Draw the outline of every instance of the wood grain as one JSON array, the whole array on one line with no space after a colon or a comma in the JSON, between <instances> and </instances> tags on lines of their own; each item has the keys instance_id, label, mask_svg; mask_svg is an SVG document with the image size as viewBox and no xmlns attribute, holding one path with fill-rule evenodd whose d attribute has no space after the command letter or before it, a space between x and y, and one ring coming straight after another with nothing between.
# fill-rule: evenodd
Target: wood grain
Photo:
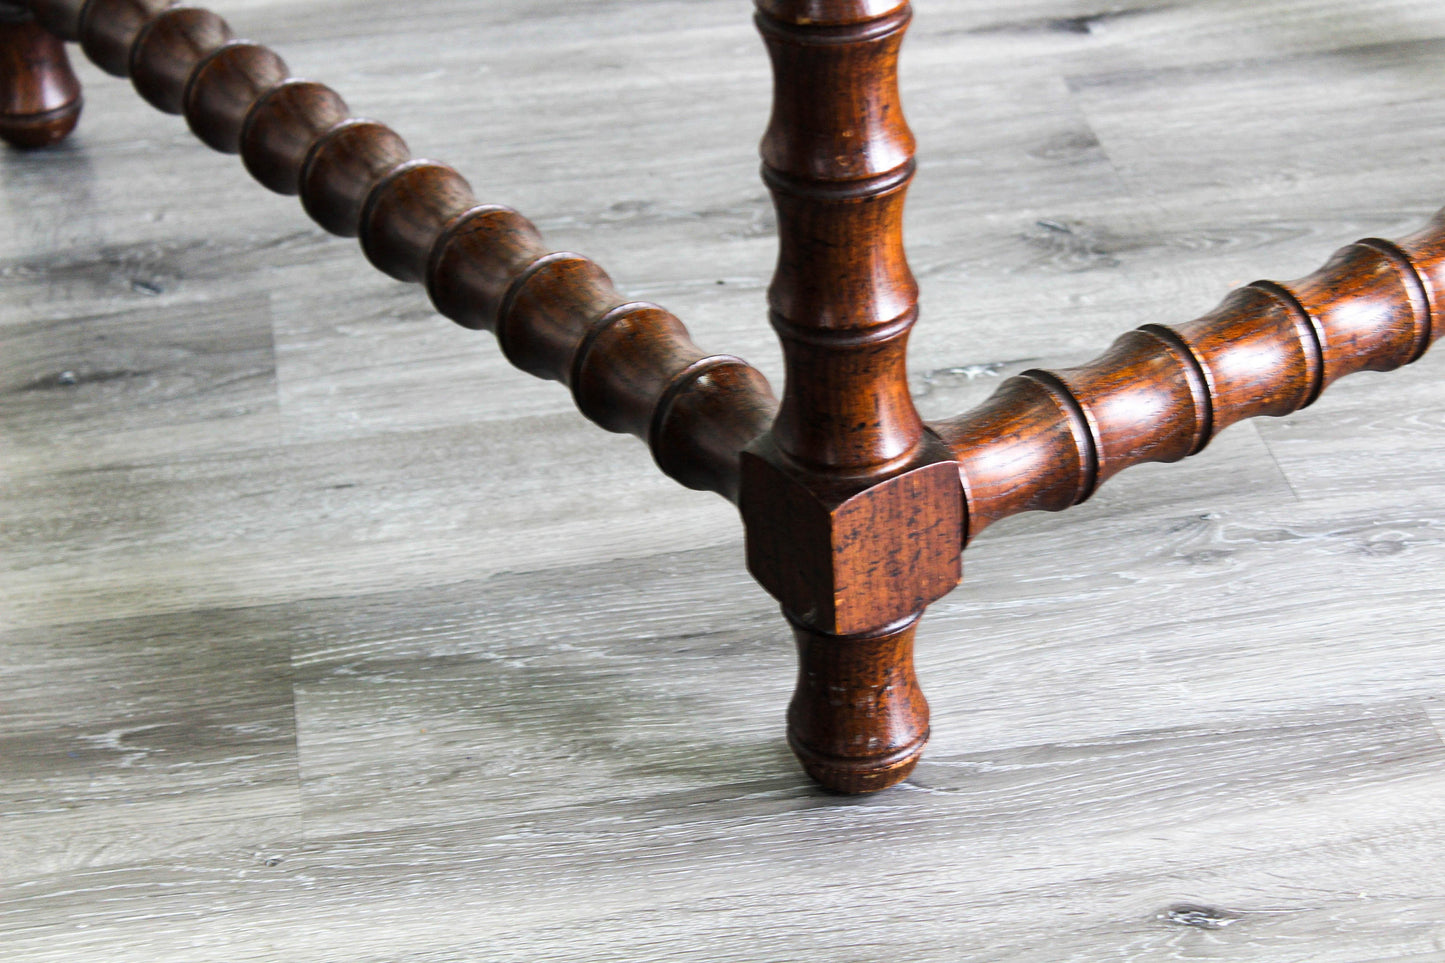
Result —
<instances>
[{"instance_id":1,"label":"wood grain","mask_svg":"<svg viewBox=\"0 0 1445 963\"><path fill-rule=\"evenodd\" d=\"M14 148L37 149L58 144L75 128L82 106L81 90L62 43L21 8L0 3L0 138Z\"/></svg>"},{"instance_id":2,"label":"wood grain","mask_svg":"<svg viewBox=\"0 0 1445 963\"><path fill-rule=\"evenodd\" d=\"M1419 359L1445 327L1435 323L1445 276L1440 257L1445 214L1437 214L1428 225L1398 242L1369 237L1342 249L1313 274L1294 282L1257 281L1234 291L1212 312L1181 326L1149 324L1119 337L1105 353L1083 365L1058 371L1030 370L1004 382L990 399L971 411L930 425L955 456L967 504L966 543L995 520L1029 510L1059 511L1087 501L1104 481L1133 464L1176 461L1200 451L1224 428L1253 416L1285 416L1315 403L1323 389L1345 375L1365 371L1390 371Z\"/></svg>"},{"instance_id":3,"label":"wood grain","mask_svg":"<svg viewBox=\"0 0 1445 963\"><path fill-rule=\"evenodd\" d=\"M33 961L552 960L1150 961L1177 958L1343 963L1439 959L1441 927L1445 462L1439 359L1342 379L1302 413L1238 424L1189 461L1123 471L1082 507L1000 520L969 549L967 579L919 624L916 666L933 708L930 753L907 783L866 801L819 795L798 772L780 735L794 654L773 602L748 579L734 511L660 477L642 447L579 418L567 390L517 374L487 337L438 319L417 290L384 277L127 87L78 62L88 107L75 136L41 160L0 156L1 612L1 957ZM1406 235L1437 207L1445 166L1438 139L1445 24L1439 4L1396 0L1137 5L1109 16L1057 0L919 3L900 78L921 162L905 218L922 311L908 358L920 412L934 419L971 407L1020 370L1078 365L1131 326L1184 323L1254 277L1300 278L1355 237ZM740 5L696 0L432 2L217 0L238 35L276 46L297 73L334 83L356 115L390 118L419 156L447 158L486 202L521 209L557 248L596 254L618 286L686 317L698 340L745 356L782 384L762 294L776 254L755 150L767 113L767 57ZM24 393L23 386L116 358L157 374ZM166 724L108 745L99 738L132 722Z\"/></svg>"},{"instance_id":4,"label":"wood grain","mask_svg":"<svg viewBox=\"0 0 1445 963\"><path fill-rule=\"evenodd\" d=\"M961 479L950 452L926 432L910 395L906 369L907 340L918 315L918 290L903 247L903 203L915 170L913 136L904 118L898 88L898 53L913 12L906 0L819 4L806 0L769 0L759 4L756 22L770 53L774 83L773 112L762 141L763 175L777 212L779 259L768 293L769 318L782 344L786 370L783 395L770 429L742 453L739 507L745 523L748 569L778 601L796 633L799 656L798 684L789 709L789 742L810 775L832 791L875 792L907 777L928 739L928 708L911 663L915 625L925 606L958 584L963 527Z\"/></svg>"}]
</instances>

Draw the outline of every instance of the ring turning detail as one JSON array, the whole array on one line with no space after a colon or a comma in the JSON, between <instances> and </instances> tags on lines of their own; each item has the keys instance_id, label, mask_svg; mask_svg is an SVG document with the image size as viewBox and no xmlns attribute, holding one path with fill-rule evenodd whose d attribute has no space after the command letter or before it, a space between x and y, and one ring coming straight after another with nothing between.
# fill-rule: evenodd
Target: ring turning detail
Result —
<instances>
[{"instance_id":1,"label":"ring turning detail","mask_svg":"<svg viewBox=\"0 0 1445 963\"><path fill-rule=\"evenodd\" d=\"M1200 451L1222 430L1246 418L1285 415L1312 404L1333 381L1357 371L1387 371L1419 359L1445 329L1445 212L1399 241L1368 238L1343 248L1315 273L1294 282L1257 281L1229 293L1217 309L1187 324L1150 324L1124 334L1097 359L1074 368L1024 371L970 413L927 425L907 389L906 344L918 316L918 288L903 251L903 206L914 171L914 142L900 103L896 63L912 10L903 0L757 0L756 21L774 68L774 108L762 144L763 176L777 210L779 258L768 296L769 319L782 344L786 377L780 399L746 361L698 348L679 319L655 304L627 299L590 258L549 249L533 224L512 208L480 200L462 174L445 164L414 157L402 137L381 123L352 116L340 93L294 76L276 52L238 38L217 13L164 0L0 0L0 137L18 149L51 148L75 128L83 100L63 42L69 41L163 112L177 114L212 149L238 155L249 174L273 192L298 196L307 215L333 234L358 238L365 259L393 278L423 284L439 312L466 328L491 330L512 365L567 386L582 414L603 428L643 439L663 472L690 488L714 491L737 504L745 527L747 567L779 603L796 639L800 671L787 715L789 743L809 775L831 791L870 793L908 777L930 734L928 706L913 670L913 635L926 608L960 583L962 550L989 524L1022 511L1059 511L1087 500L1103 482L1133 464L1176 461Z\"/></svg>"}]
</instances>

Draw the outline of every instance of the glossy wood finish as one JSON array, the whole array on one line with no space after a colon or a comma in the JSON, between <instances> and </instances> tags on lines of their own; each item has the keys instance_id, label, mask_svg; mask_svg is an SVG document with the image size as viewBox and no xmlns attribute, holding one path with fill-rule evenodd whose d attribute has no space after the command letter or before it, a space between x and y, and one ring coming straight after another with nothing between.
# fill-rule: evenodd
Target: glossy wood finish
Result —
<instances>
[{"instance_id":1,"label":"glossy wood finish","mask_svg":"<svg viewBox=\"0 0 1445 963\"><path fill-rule=\"evenodd\" d=\"M166 0L92 0L37 4L36 11L54 28L79 35L86 54L111 73L131 76L138 93L163 111L182 114L197 137L217 151L240 154L249 173L278 193L299 193L307 213L332 233L359 237L367 260L396 279L426 283L440 310L465 326L494 330L508 359L530 373L572 386L579 409L609 430L629 432L647 441L661 469L687 486L738 498L738 452L767 428L776 406L766 379L739 358L706 353L693 344L681 322L655 305L629 301L617 292L601 268L580 255L549 252L529 223L510 210L479 204L462 175L444 164L412 158L403 140L383 124L351 118L342 97L323 85L291 78L283 60L265 46L236 40L225 20L204 9L170 7Z\"/></svg>"},{"instance_id":2,"label":"glossy wood finish","mask_svg":"<svg viewBox=\"0 0 1445 963\"><path fill-rule=\"evenodd\" d=\"M736 510L656 472L643 446L577 416L566 392L511 369L487 336L441 320L415 287L394 281L143 100L86 63L86 114L70 147L38 156L0 149L0 773L0 959L28 963L211 963L321 961L621 963L1212 961L1316 963L1435 959L1445 942L1445 645L1445 383L1440 344L1408 368L1345 377L1296 415L1239 422L1188 461L1127 469L1078 508L1001 520L968 548L964 584L930 608L916 631L917 672L931 707L930 744L908 781L871 796L829 796L811 786L782 737L798 656L775 602L746 575ZM923 307L907 359L918 410L929 421L970 409L1019 370L1075 367L1139 324L1187 322L1254 277L1300 278L1357 236L1403 237L1428 219L1445 172L1445 6L1420 0L1080 4L1075 0L933 0L919 4L902 53L903 96L920 149L905 233ZM763 299L777 253L755 149L767 115L768 61L745 5L732 0L289 0L216 0L238 33L273 46L298 73L332 84L359 114L390 120L417 154L451 163L484 199L519 207L554 247L596 254L620 288L667 306L703 345L743 355L783 387Z\"/></svg>"},{"instance_id":3,"label":"glossy wood finish","mask_svg":"<svg viewBox=\"0 0 1445 963\"><path fill-rule=\"evenodd\" d=\"M301 80L286 80L258 99L246 117L240 135L239 152L248 172L261 184L280 194L293 195L299 193L301 175L308 155L321 136L350 117L349 109L339 94L322 84Z\"/></svg>"},{"instance_id":4,"label":"glossy wood finish","mask_svg":"<svg viewBox=\"0 0 1445 963\"><path fill-rule=\"evenodd\" d=\"M234 41L224 46L201 61L190 74L182 100L182 109L188 125L196 136L213 149L227 153L239 153L241 134L251 109L267 94L288 79L288 70L281 58L264 46Z\"/></svg>"},{"instance_id":5,"label":"glossy wood finish","mask_svg":"<svg viewBox=\"0 0 1445 963\"><path fill-rule=\"evenodd\" d=\"M363 211L372 192L389 173L410 160L410 150L398 134L382 124L363 120L345 120L319 135L307 147L299 177L299 192L302 206L313 220L332 233L346 237L356 237L360 230ZM251 135L265 144L266 138L264 128L259 128Z\"/></svg>"},{"instance_id":6,"label":"glossy wood finish","mask_svg":"<svg viewBox=\"0 0 1445 963\"><path fill-rule=\"evenodd\" d=\"M90 60L112 75L122 77L129 75L131 50L143 28L158 14L171 5L171 0L89 0L80 10L78 18L80 47Z\"/></svg>"},{"instance_id":7,"label":"glossy wood finish","mask_svg":"<svg viewBox=\"0 0 1445 963\"><path fill-rule=\"evenodd\" d=\"M774 108L762 146L764 175L778 212L779 261L769 295L771 319L783 344L789 372L773 436L783 454L817 469L886 475L888 464L909 456L922 441L923 427L907 390L905 360L908 333L916 317L917 289L903 250L902 207L913 169L913 137L904 120L897 87L897 53L911 14L908 4L898 3L880 17L859 22L823 18L808 4L775 4L759 13L757 21L774 64Z\"/></svg>"},{"instance_id":8,"label":"glossy wood finish","mask_svg":"<svg viewBox=\"0 0 1445 963\"><path fill-rule=\"evenodd\" d=\"M423 160L408 160L391 169L369 191L361 212L359 231L363 252L374 266L401 281L420 282L426 275L430 253L444 228L455 218L476 205L476 199L468 183L458 172L446 165Z\"/></svg>"},{"instance_id":9,"label":"glossy wood finish","mask_svg":"<svg viewBox=\"0 0 1445 963\"><path fill-rule=\"evenodd\" d=\"M1397 243L1369 238L1341 250L1318 271L1293 283L1259 281L1235 290L1209 315L1179 326L1151 324L1122 336L1104 355L1082 366L1056 371L1028 371L1008 381L979 409L932 426L955 453L967 500L967 541L1000 518L1031 510L1060 510L1086 501L1103 482L1125 468L1147 462L1172 462L1201 451L1221 430L1249 417L1286 415L1314 403L1323 389L1345 375L1366 370L1389 371L1418 359L1445 328L1438 320L1445 282L1445 215L1443 211L1425 228Z\"/></svg>"},{"instance_id":10,"label":"glossy wood finish","mask_svg":"<svg viewBox=\"0 0 1445 963\"><path fill-rule=\"evenodd\" d=\"M232 40L234 36L228 24L216 14L203 8L176 7L159 14L142 27L131 46L128 68L134 89L151 105L169 114L183 114L189 80L199 64Z\"/></svg>"},{"instance_id":11,"label":"glossy wood finish","mask_svg":"<svg viewBox=\"0 0 1445 963\"><path fill-rule=\"evenodd\" d=\"M1328 384L1356 370L1388 370L1418 358L1439 333L1441 223L1396 244L1370 239L1346 249L1313 276L1285 285L1261 281L1234 292L1218 311L1186 326L1149 325L1121 337L1103 357L1081 367L1024 372L970 414L925 427L907 387L906 342L917 315L917 287L902 249L902 208L913 173L913 138L903 118L896 78L898 49L911 15L907 4L880 0L760 0L758 22L773 61L775 109L763 143L764 177L778 213L779 259L769 298L772 323L782 341L787 375L782 403L775 403L761 374L735 357L701 352L676 318L656 305L625 299L599 265L577 254L548 251L534 226L510 208L480 203L463 175L446 165L413 157L401 138L383 125L354 118L335 91L294 77L272 50L236 39L217 15L145 0L36 3L36 17L81 45L104 70L130 76L147 101L176 114L211 148L240 155L251 174L277 193L299 193L307 212L333 233L358 236L367 259L395 279L425 283L438 309L465 327L494 331L506 359L527 372L567 384L583 414L605 428L643 437L666 474L741 503L750 570L783 606L797 636L801 670L789 714L789 741L810 775L836 792L869 792L907 777L929 736L928 709L912 669L912 640L922 610L958 584L960 547L993 521L1022 511L1076 506L1125 466L1184 458L1241 418L1289 413L1313 402Z\"/></svg>"},{"instance_id":12,"label":"glossy wood finish","mask_svg":"<svg viewBox=\"0 0 1445 963\"><path fill-rule=\"evenodd\" d=\"M71 68L62 42L50 33L22 8L8 3L0 3L0 139L17 148L34 149L50 146L63 140L76 126L82 107L81 87Z\"/></svg>"},{"instance_id":13,"label":"glossy wood finish","mask_svg":"<svg viewBox=\"0 0 1445 963\"><path fill-rule=\"evenodd\" d=\"M956 542L961 528L959 482L948 451L928 437L909 392L906 368L907 336L917 317L917 287L903 251L902 206L914 169L912 135L904 119L897 84L897 53L912 13L908 4L764 2L756 20L769 49L774 75L773 113L762 143L764 175L778 213L779 257L769 294L770 318L783 346L787 377L778 415L768 435L744 454L742 508L750 570L799 629L800 680L789 713L789 742L812 777L839 792L869 792L907 777L928 739L927 705L912 672L911 637L923 607L953 589L961 575Z\"/></svg>"},{"instance_id":14,"label":"glossy wood finish","mask_svg":"<svg viewBox=\"0 0 1445 963\"><path fill-rule=\"evenodd\" d=\"M799 661L799 677L788 710L788 743L806 771L818 782L834 792L854 794L882 790L906 778L916 767L929 735L929 708L914 671L914 641L918 615L874 632L851 636L820 632L810 626L793 623Z\"/></svg>"}]
</instances>

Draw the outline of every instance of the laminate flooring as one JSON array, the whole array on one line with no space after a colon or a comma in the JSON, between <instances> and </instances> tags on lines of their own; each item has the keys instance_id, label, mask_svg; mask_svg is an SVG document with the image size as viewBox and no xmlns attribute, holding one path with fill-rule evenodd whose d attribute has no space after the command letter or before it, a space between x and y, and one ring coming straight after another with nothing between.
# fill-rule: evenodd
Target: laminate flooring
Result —
<instances>
[{"instance_id":1,"label":"laminate flooring","mask_svg":"<svg viewBox=\"0 0 1445 963\"><path fill-rule=\"evenodd\" d=\"M352 242L332 238L112 78L81 64L87 102L80 131L58 150L0 160L0 961L415 961L1311 961L1445 960L1445 366L1440 349L1406 370L1349 377L1297 416L1239 424L1187 463L1126 471L1081 508L1000 522L967 552L965 584L933 607L919 634L919 673L933 705L933 743L909 782L871 798L833 798L810 787L782 741L794 656L774 604L745 574L735 511L716 496L683 490L655 471L642 445L584 422L561 389L511 370L491 340L433 315L422 292L370 270ZM1301 277L1356 237L1408 234L1445 201L1445 8L1436 0L921 0L904 54L903 91L921 152L908 215L910 254L924 294L909 365L925 416L963 411L1019 369L1085 361L1130 326L1198 317L1241 282ZM555 247L594 255L628 294L668 305L708 348L744 355L782 384L763 299L776 247L755 153L771 94L766 59L743 0L215 0L238 33L256 39L469 178L479 197L528 213Z\"/></svg>"}]
</instances>

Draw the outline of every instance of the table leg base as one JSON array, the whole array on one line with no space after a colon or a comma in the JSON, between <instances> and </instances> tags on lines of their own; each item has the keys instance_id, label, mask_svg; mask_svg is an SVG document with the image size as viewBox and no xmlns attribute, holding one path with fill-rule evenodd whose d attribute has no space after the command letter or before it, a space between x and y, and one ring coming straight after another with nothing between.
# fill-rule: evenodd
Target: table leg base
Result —
<instances>
[{"instance_id":1,"label":"table leg base","mask_svg":"<svg viewBox=\"0 0 1445 963\"><path fill-rule=\"evenodd\" d=\"M19 149L39 149L57 144L74 130L82 109L81 86L72 70L63 42L29 18L16 20L0 18L0 139Z\"/></svg>"}]
</instances>

